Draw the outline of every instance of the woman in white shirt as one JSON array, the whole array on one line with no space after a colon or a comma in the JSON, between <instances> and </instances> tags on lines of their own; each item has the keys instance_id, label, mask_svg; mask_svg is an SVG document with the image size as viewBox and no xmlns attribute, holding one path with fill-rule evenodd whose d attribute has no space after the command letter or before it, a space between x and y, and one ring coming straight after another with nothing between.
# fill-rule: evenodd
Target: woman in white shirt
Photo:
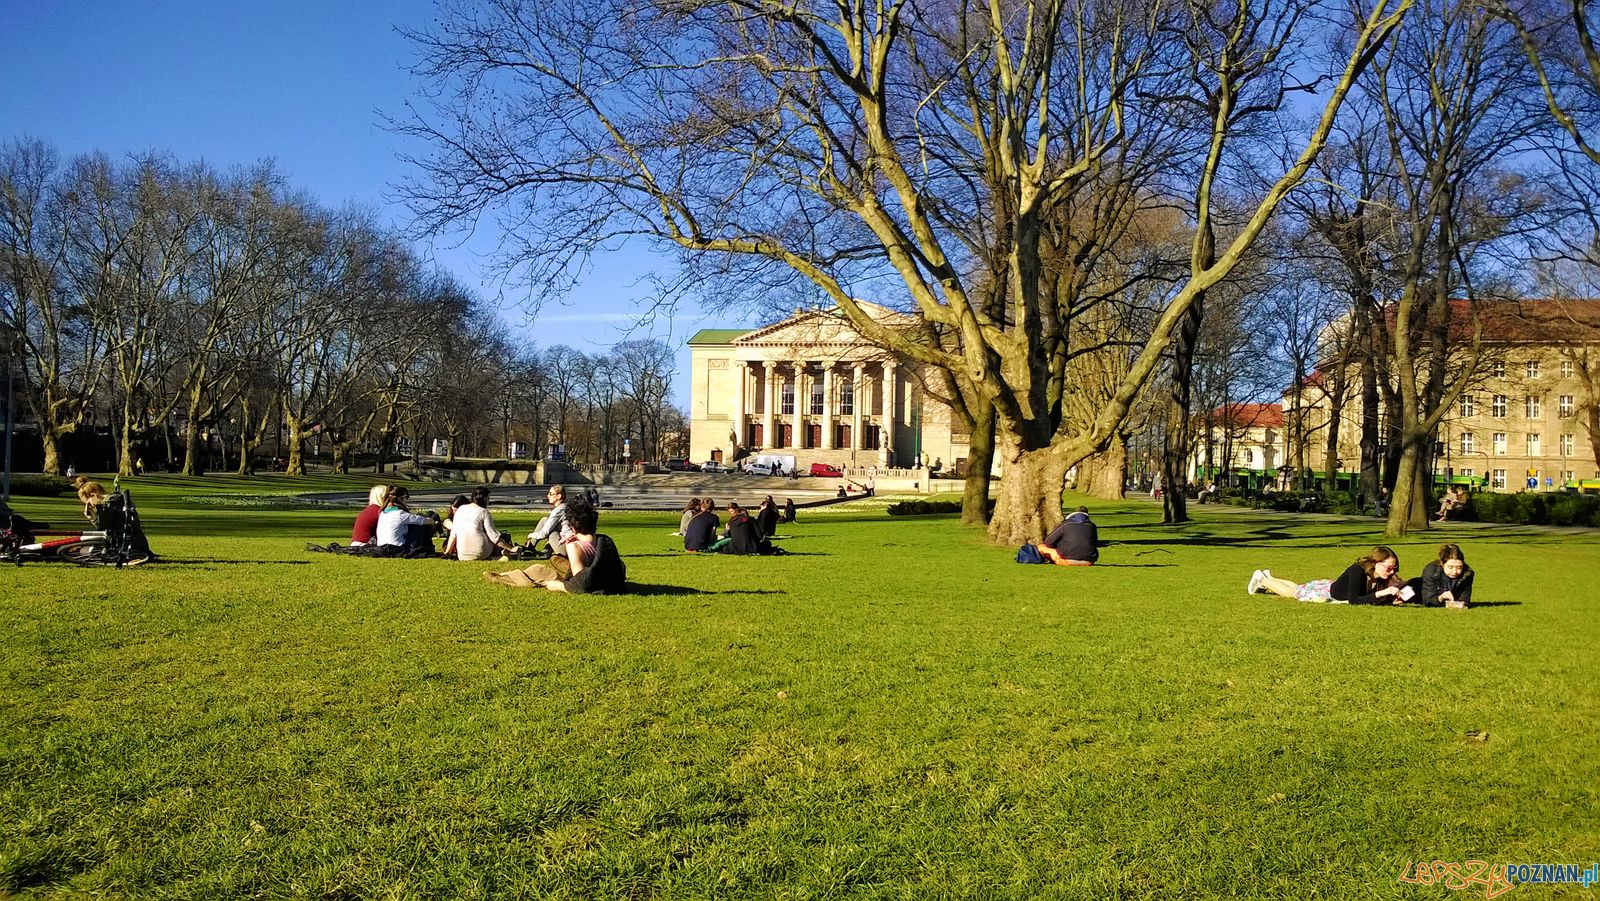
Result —
<instances>
[{"instance_id":1,"label":"woman in white shirt","mask_svg":"<svg viewBox=\"0 0 1600 901\"><path fill-rule=\"evenodd\" d=\"M379 516L376 534L376 543L381 547L403 548L409 554L414 551L433 554L432 539L434 520L426 516L411 512L406 505L409 495L407 488L395 486L390 493L384 509Z\"/></svg>"},{"instance_id":2,"label":"woman in white shirt","mask_svg":"<svg viewBox=\"0 0 1600 901\"><path fill-rule=\"evenodd\" d=\"M486 486L480 486L470 491L468 503L457 507L452 517L451 531L443 553L447 558L453 554L460 560L469 561L494 559L502 553L516 550L508 541L504 541L487 506L490 492Z\"/></svg>"}]
</instances>

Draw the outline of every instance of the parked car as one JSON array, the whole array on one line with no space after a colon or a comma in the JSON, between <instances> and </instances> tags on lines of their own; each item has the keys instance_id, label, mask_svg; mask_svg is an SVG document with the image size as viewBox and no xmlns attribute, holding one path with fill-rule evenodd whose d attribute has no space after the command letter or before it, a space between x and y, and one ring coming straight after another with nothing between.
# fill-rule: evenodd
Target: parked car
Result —
<instances>
[{"instance_id":1,"label":"parked car","mask_svg":"<svg viewBox=\"0 0 1600 901\"><path fill-rule=\"evenodd\" d=\"M837 478L843 476L842 470L835 465L823 463L813 463L810 467L810 475L816 477L826 477Z\"/></svg>"},{"instance_id":2,"label":"parked car","mask_svg":"<svg viewBox=\"0 0 1600 901\"><path fill-rule=\"evenodd\" d=\"M765 476L773 475L775 469L774 465L763 462L754 462L745 466L744 470L747 474Z\"/></svg>"},{"instance_id":3,"label":"parked car","mask_svg":"<svg viewBox=\"0 0 1600 901\"><path fill-rule=\"evenodd\" d=\"M672 472L696 472L701 470L700 466L690 462L684 458L670 458L665 461L663 465L666 470Z\"/></svg>"},{"instance_id":4,"label":"parked car","mask_svg":"<svg viewBox=\"0 0 1600 901\"><path fill-rule=\"evenodd\" d=\"M701 472L710 473L725 473L730 471L729 467L718 461L707 461L700 464L699 468Z\"/></svg>"}]
</instances>

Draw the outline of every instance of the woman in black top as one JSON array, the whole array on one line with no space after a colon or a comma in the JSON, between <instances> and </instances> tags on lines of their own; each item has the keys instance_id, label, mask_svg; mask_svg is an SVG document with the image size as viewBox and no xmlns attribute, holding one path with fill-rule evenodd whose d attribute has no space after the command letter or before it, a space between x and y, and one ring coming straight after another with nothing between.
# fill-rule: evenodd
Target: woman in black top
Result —
<instances>
[{"instance_id":1,"label":"woman in black top","mask_svg":"<svg viewBox=\"0 0 1600 901\"><path fill-rule=\"evenodd\" d=\"M1428 564L1420 576L1407 583L1414 592L1412 601L1429 606L1444 606L1456 609L1465 609L1469 607L1474 575L1473 570L1465 563L1464 556L1458 545L1446 544L1440 547L1437 560Z\"/></svg>"},{"instance_id":2,"label":"woman in black top","mask_svg":"<svg viewBox=\"0 0 1600 901\"><path fill-rule=\"evenodd\" d=\"M684 549L689 552L698 552L706 550L717 540L717 532L721 522L715 511L715 502L707 497L701 501L701 511L689 521L684 533Z\"/></svg>"},{"instance_id":3,"label":"woman in black top","mask_svg":"<svg viewBox=\"0 0 1600 901\"><path fill-rule=\"evenodd\" d=\"M1399 565L1398 556L1387 546L1377 546L1350 566L1335 580L1324 579L1301 583L1273 577L1268 569L1254 572L1247 587L1247 593L1265 592L1309 602L1327 602L1357 604L1401 604L1400 593L1402 584L1396 575Z\"/></svg>"},{"instance_id":4,"label":"woman in black top","mask_svg":"<svg viewBox=\"0 0 1600 901\"><path fill-rule=\"evenodd\" d=\"M758 526L763 535L770 538L776 534L776 528L779 522L779 515L772 498L769 494L761 501L756 517Z\"/></svg>"}]
</instances>

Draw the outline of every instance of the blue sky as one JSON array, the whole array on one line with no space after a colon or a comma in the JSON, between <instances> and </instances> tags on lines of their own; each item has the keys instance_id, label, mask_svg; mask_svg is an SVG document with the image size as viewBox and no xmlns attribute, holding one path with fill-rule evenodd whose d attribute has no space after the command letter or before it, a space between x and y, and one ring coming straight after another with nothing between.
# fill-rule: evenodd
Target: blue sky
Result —
<instances>
[{"instance_id":1,"label":"blue sky","mask_svg":"<svg viewBox=\"0 0 1600 901\"><path fill-rule=\"evenodd\" d=\"M273 157L292 183L332 207L349 201L371 207L394 225L405 225L406 212L384 198L391 185L409 173L397 157L403 142L380 127L381 113L400 113L415 84L406 69L413 51L395 27L424 27L434 16L432 0L340 0L328 4L285 0L249 3L226 0L0 0L0 138L36 136L67 155L96 150L118 155L156 149L223 168ZM450 241L419 248L500 308L511 331L543 347L561 342L592 352L627 337L655 336L680 348L674 399L682 406L688 395L688 355L681 342L701 326L733 325L685 312L644 332L625 334L653 257L641 251L618 251L600 262L563 306L547 305L534 322L519 311L516 296L500 291L485 257L496 235L485 230L468 242Z\"/></svg>"}]
</instances>

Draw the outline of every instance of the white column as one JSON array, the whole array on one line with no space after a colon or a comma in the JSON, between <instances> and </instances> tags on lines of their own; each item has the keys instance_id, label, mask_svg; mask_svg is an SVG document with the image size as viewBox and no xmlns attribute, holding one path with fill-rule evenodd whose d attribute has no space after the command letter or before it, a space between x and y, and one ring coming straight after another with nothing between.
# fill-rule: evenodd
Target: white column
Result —
<instances>
[{"instance_id":1,"label":"white column","mask_svg":"<svg viewBox=\"0 0 1600 901\"><path fill-rule=\"evenodd\" d=\"M880 465L887 466L894 449L894 437L898 415L896 373L897 364L893 360L883 363L883 377L880 384L880 389L883 393L882 397L880 423Z\"/></svg>"},{"instance_id":2,"label":"white column","mask_svg":"<svg viewBox=\"0 0 1600 901\"><path fill-rule=\"evenodd\" d=\"M858 362L853 369L852 387L853 399L851 425L851 450L857 449L862 446L862 406L866 401L866 397L863 387L864 366Z\"/></svg>"},{"instance_id":3,"label":"white column","mask_svg":"<svg viewBox=\"0 0 1600 901\"><path fill-rule=\"evenodd\" d=\"M762 443L764 447L775 447L775 412L778 401L778 393L776 373L776 368L771 361L763 361L763 371L765 402L762 417Z\"/></svg>"},{"instance_id":4,"label":"white column","mask_svg":"<svg viewBox=\"0 0 1600 901\"><path fill-rule=\"evenodd\" d=\"M730 461L740 445L746 441L746 403L747 383L750 377L748 362L741 360L735 361L734 374L736 382L734 396L734 411L732 419L732 431L734 435L733 447L730 448L728 457Z\"/></svg>"},{"instance_id":5,"label":"white column","mask_svg":"<svg viewBox=\"0 0 1600 901\"><path fill-rule=\"evenodd\" d=\"M800 448L804 447L803 424L803 413L809 400L806 394L803 375L804 371L804 363L796 361L793 365L793 387L794 407L792 417L792 439L794 448Z\"/></svg>"},{"instance_id":6,"label":"white column","mask_svg":"<svg viewBox=\"0 0 1600 901\"><path fill-rule=\"evenodd\" d=\"M833 372L836 361L823 361L823 387L824 401L821 427L822 435L821 448L826 449L833 449L835 445L833 432L834 426L834 385Z\"/></svg>"}]
</instances>

